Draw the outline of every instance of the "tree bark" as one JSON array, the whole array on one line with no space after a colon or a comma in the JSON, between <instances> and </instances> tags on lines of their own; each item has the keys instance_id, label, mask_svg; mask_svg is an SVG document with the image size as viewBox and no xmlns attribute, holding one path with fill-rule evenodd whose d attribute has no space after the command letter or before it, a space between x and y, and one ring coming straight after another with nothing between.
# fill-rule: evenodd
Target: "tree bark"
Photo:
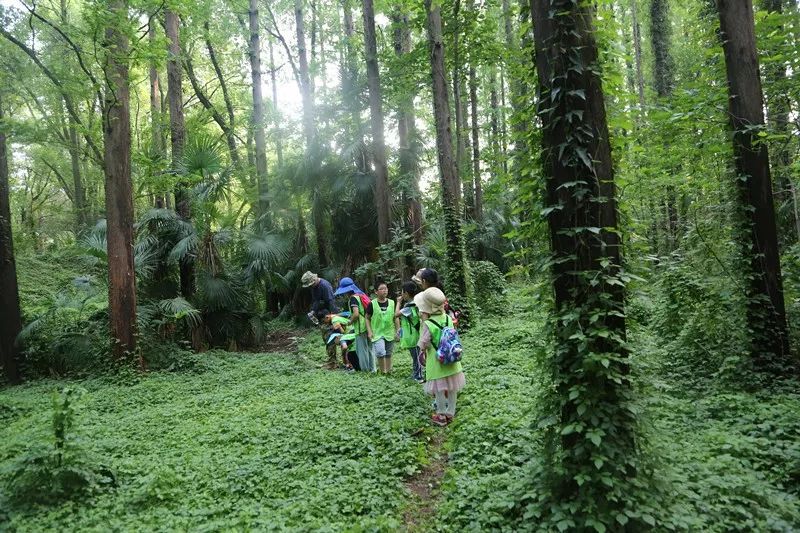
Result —
<instances>
[{"instance_id":1,"label":"tree bark","mask_svg":"<svg viewBox=\"0 0 800 533\"><path fill-rule=\"evenodd\" d=\"M733 131L733 145L739 206L740 230L739 237L744 259L749 262L745 270L748 324L752 333L750 350L756 366L763 369L776 370L790 363L790 356L770 172L767 145L758 139L757 133L764 128L763 98L756 47L752 0L717 0L728 82L730 127Z\"/></svg>"},{"instance_id":2,"label":"tree bark","mask_svg":"<svg viewBox=\"0 0 800 533\"><path fill-rule=\"evenodd\" d=\"M791 178L791 145L789 140L778 140L769 148L773 150L772 171L778 215L778 224L779 246L783 249L800 240L800 219L797 212L797 193ZM771 131L790 140L789 118L791 107L791 100L787 92L787 80L786 67L783 60L774 60L773 64L764 67L765 93L767 112L767 122ZM784 0L762 0L761 7L771 14L782 15ZM769 55L781 55L783 50L769 50ZM780 35L784 35L783 26L778 29Z\"/></svg>"},{"instance_id":3,"label":"tree bark","mask_svg":"<svg viewBox=\"0 0 800 533\"><path fill-rule=\"evenodd\" d=\"M631 382L627 379L629 360L625 345L624 293L619 276L621 255L611 151L592 20L595 4L568 0L531 0L539 90L539 114L542 124L542 166L546 182L547 217L553 254L552 273L557 319L554 376L560 409L562 455L560 459L562 471L554 498L560 501L580 499L583 490L597 498L607 491L600 478L603 474L615 477L620 484L635 474L634 459L633 417L624 404L631 391ZM586 471L596 449L581 431L564 431L571 424L584 424L587 429L598 426L590 417L599 417L604 428L614 427L602 440L604 453L613 453L615 458L579 487L575 475ZM608 500L595 502L599 509L620 509L624 502ZM590 363L588 358L599 353L614 355L605 365ZM602 406L604 410L581 412L578 402L587 401L587 394L593 405Z\"/></svg>"},{"instance_id":4,"label":"tree bark","mask_svg":"<svg viewBox=\"0 0 800 533\"><path fill-rule=\"evenodd\" d=\"M409 232L415 245L422 244L423 233L422 228L422 210L420 200L419 182L418 135L415 122L414 101L414 94L405 94L399 105L397 112L399 145L399 170L402 177L408 180L409 186L409 192L404 195L406 216ZM394 27L394 45L396 57L401 58L411 53L411 34L408 14L402 12L398 6L393 12L392 16Z\"/></svg>"},{"instance_id":5,"label":"tree bark","mask_svg":"<svg viewBox=\"0 0 800 533\"><path fill-rule=\"evenodd\" d=\"M111 328L112 352L118 361L124 360L136 353L136 288L133 255L133 208L131 170L131 139L129 105L128 66L129 43L124 27L128 21L127 0L111 0L108 7L114 18L105 31L105 62L104 66L106 85L103 118L105 177L105 196L107 227L107 244L109 295L109 319ZM144 364L139 354L139 365Z\"/></svg>"},{"instance_id":6,"label":"tree bark","mask_svg":"<svg viewBox=\"0 0 800 533\"><path fill-rule=\"evenodd\" d=\"M4 129L0 128L0 307L3 311L3 317L0 321L0 359L6 380L12 384L20 383L21 379L19 368L19 352L16 340L18 335L22 328L21 312L18 289L11 220L9 189L9 171L7 141ZM2 96L0 93L0 124L4 118Z\"/></svg>"},{"instance_id":7,"label":"tree bark","mask_svg":"<svg viewBox=\"0 0 800 533\"><path fill-rule=\"evenodd\" d=\"M182 53L180 41L180 23L178 15L174 11L167 9L165 13L165 30L168 41L167 75L172 159L172 171L178 174L183 156L185 141L185 128L183 108L182 75L183 70L181 63ZM179 264L181 293L184 298L189 299L194 295L195 286L193 261L187 257ZM175 207L178 215L187 222L191 220L191 212L190 199L188 193L183 185L179 183L175 188Z\"/></svg>"},{"instance_id":8,"label":"tree bark","mask_svg":"<svg viewBox=\"0 0 800 533\"><path fill-rule=\"evenodd\" d=\"M432 80L434 119L436 128L437 156L440 173L445 231L447 237L445 278L447 283L448 297L452 307L461 311L460 327L468 327L471 319L471 306L468 282L468 267L466 259L464 234L461 219L461 211L460 184L453 155L450 109L445 66L445 55L442 34L440 4L433 5L433 0L425 0Z\"/></svg>"},{"instance_id":9,"label":"tree bark","mask_svg":"<svg viewBox=\"0 0 800 533\"><path fill-rule=\"evenodd\" d=\"M469 71L470 103L471 112L472 146L472 173L474 193L474 203L473 218L479 225L483 219L483 196L481 175L480 162L479 129L478 103L477 88L478 84L475 63L471 63ZM482 251L479 250L479 256L482 256Z\"/></svg>"},{"instance_id":10,"label":"tree bark","mask_svg":"<svg viewBox=\"0 0 800 533\"><path fill-rule=\"evenodd\" d=\"M165 157L166 153L164 138L162 130L161 99L161 92L159 75L156 60L152 58L149 63L150 99L151 133L152 153L159 157ZM154 45L156 38L156 25L154 20L151 20L149 25L148 32L150 44ZM162 191L157 191L155 199L154 206L158 208L165 208L165 201Z\"/></svg>"},{"instance_id":11,"label":"tree bark","mask_svg":"<svg viewBox=\"0 0 800 533\"><path fill-rule=\"evenodd\" d=\"M342 98L344 106L351 114L351 124L348 132L357 148L354 152L354 162L359 172L366 173L368 165L364 153L363 127L361 117L361 108L358 66L354 44L355 32L352 11L351 0L342 0L343 14L343 21L345 40L344 55L341 67L342 87Z\"/></svg>"},{"instance_id":12,"label":"tree bark","mask_svg":"<svg viewBox=\"0 0 800 533\"><path fill-rule=\"evenodd\" d=\"M651 0L650 9L650 25L654 59L653 68L654 83L657 94L661 98L671 95L673 84L673 63L670 51L670 39L671 33L670 28L668 0Z\"/></svg>"},{"instance_id":13,"label":"tree bark","mask_svg":"<svg viewBox=\"0 0 800 533\"><path fill-rule=\"evenodd\" d=\"M637 9L637 0L632 0L632 7L633 31L635 64L636 72L636 82L638 99L639 101L640 113L643 112L645 103L643 70L641 40L641 32Z\"/></svg>"},{"instance_id":14,"label":"tree bark","mask_svg":"<svg viewBox=\"0 0 800 533\"><path fill-rule=\"evenodd\" d=\"M314 112L313 90L309 73L309 68L306 45L303 15L303 0L295 0L295 15L299 70L300 79L299 79L302 95L303 119L303 128L306 144L307 151L312 154L315 150L315 141Z\"/></svg>"},{"instance_id":15,"label":"tree bark","mask_svg":"<svg viewBox=\"0 0 800 533\"><path fill-rule=\"evenodd\" d=\"M374 168L376 177L375 192L375 200L377 213L379 244L385 244L389 242L392 204L388 180L388 166L387 166L380 78L375 31L374 9L372 0L363 0L364 37L370 106Z\"/></svg>"},{"instance_id":16,"label":"tree bark","mask_svg":"<svg viewBox=\"0 0 800 533\"><path fill-rule=\"evenodd\" d=\"M270 72L272 95L272 104L274 111L274 120L273 124L277 162L279 168L283 166L283 143L278 109L279 105L277 93L276 68L274 58L273 44L272 39L269 39L269 50Z\"/></svg>"},{"instance_id":17,"label":"tree bark","mask_svg":"<svg viewBox=\"0 0 800 533\"><path fill-rule=\"evenodd\" d=\"M249 24L250 32L249 47L252 81L253 109L253 120L258 198L258 216L265 227L269 227L269 202L267 178L267 169L266 146L261 77L260 42L259 33L258 0L249 0Z\"/></svg>"}]
</instances>

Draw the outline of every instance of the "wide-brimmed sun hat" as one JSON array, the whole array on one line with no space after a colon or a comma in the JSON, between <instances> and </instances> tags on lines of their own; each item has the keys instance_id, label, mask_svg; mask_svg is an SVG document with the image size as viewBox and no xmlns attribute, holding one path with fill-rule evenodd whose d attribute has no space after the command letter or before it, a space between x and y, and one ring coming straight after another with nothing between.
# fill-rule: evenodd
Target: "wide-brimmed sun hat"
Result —
<instances>
[{"instance_id":1,"label":"wide-brimmed sun hat","mask_svg":"<svg viewBox=\"0 0 800 533\"><path fill-rule=\"evenodd\" d=\"M319 279L318 275L310 271L306 271L301 278L301 283L304 288L310 287L316 283Z\"/></svg>"},{"instance_id":2,"label":"wide-brimmed sun hat","mask_svg":"<svg viewBox=\"0 0 800 533\"><path fill-rule=\"evenodd\" d=\"M446 298L443 292L439 289L435 287L431 287L420 293L415 296L414 301L420 311L432 315L436 315L444 312L444 306Z\"/></svg>"},{"instance_id":3,"label":"wide-brimmed sun hat","mask_svg":"<svg viewBox=\"0 0 800 533\"><path fill-rule=\"evenodd\" d=\"M352 279L348 277L343 277L339 282L338 287L334 293L334 296L337 296L351 292L357 294L361 294L364 292L359 288L358 288Z\"/></svg>"}]
</instances>

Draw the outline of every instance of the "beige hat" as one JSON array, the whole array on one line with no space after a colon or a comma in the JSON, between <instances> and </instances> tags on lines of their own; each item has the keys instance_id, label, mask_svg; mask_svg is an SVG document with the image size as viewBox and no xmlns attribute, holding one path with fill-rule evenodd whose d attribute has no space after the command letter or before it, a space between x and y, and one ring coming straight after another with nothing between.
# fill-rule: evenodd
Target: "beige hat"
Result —
<instances>
[{"instance_id":1,"label":"beige hat","mask_svg":"<svg viewBox=\"0 0 800 533\"><path fill-rule=\"evenodd\" d=\"M420 293L415 296L414 301L420 312L428 313L430 315L436 315L444 312L444 306L446 298L443 292L439 289L435 287L431 287Z\"/></svg>"},{"instance_id":2,"label":"beige hat","mask_svg":"<svg viewBox=\"0 0 800 533\"><path fill-rule=\"evenodd\" d=\"M303 274L301 278L301 282L302 286L306 288L311 286L315 284L319 279L318 275L309 271L308 271Z\"/></svg>"}]
</instances>

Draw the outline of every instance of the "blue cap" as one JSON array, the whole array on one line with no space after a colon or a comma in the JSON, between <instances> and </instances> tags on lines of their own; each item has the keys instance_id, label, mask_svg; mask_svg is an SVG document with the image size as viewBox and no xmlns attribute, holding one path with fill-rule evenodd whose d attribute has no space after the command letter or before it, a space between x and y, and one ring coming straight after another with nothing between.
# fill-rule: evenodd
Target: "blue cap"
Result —
<instances>
[{"instance_id":1,"label":"blue cap","mask_svg":"<svg viewBox=\"0 0 800 533\"><path fill-rule=\"evenodd\" d=\"M363 294L363 291L356 286L352 279L348 277L343 277L340 281L337 289L334 294L334 296L337 296L351 292L358 294Z\"/></svg>"}]
</instances>

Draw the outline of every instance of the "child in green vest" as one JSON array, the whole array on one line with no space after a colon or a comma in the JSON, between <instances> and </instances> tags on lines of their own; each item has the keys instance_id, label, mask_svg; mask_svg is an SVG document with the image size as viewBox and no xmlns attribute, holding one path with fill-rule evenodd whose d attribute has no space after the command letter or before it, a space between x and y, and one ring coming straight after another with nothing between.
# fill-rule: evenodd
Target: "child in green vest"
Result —
<instances>
[{"instance_id":1,"label":"child in green vest","mask_svg":"<svg viewBox=\"0 0 800 533\"><path fill-rule=\"evenodd\" d=\"M419 338L421 320L418 308L414 302L414 297L418 292L417 284L413 281L408 281L403 284L401 296L399 296L396 303L395 320L395 328L398 333L400 347L409 350L412 361L412 378L419 383L424 382L423 373L423 369L419 362L419 349L417 345Z\"/></svg>"},{"instance_id":2,"label":"child in green vest","mask_svg":"<svg viewBox=\"0 0 800 533\"><path fill-rule=\"evenodd\" d=\"M465 385L465 379L460 361L449 364L440 364L436 353L443 328L453 325L452 318L445 313L445 307L446 298L443 292L434 286L416 295L415 302L423 318L418 345L420 352L420 363L425 366L425 377L426 381L423 386L425 392L435 396L436 412L432 417L432 423L441 426L445 426L452 421L455 414L457 397L458 393Z\"/></svg>"},{"instance_id":3,"label":"child in green vest","mask_svg":"<svg viewBox=\"0 0 800 533\"><path fill-rule=\"evenodd\" d=\"M351 313L350 322L354 327L356 336L355 343L355 349L358 357L359 365L359 369L363 371L376 372L375 364L366 328L365 311L365 307L360 298L365 294L358 287L350 277L344 277L339 281L339 285L333 296L347 295L348 299L348 307Z\"/></svg>"},{"instance_id":4,"label":"child in green vest","mask_svg":"<svg viewBox=\"0 0 800 533\"><path fill-rule=\"evenodd\" d=\"M356 336L354 328L350 323L349 318L336 314L329 313L324 315L322 319L323 325L326 329L326 341L329 346L333 346L334 351L337 342L341 348L342 361L345 370L352 371L354 370L353 360L358 360L355 356L355 342Z\"/></svg>"},{"instance_id":5,"label":"child in green vest","mask_svg":"<svg viewBox=\"0 0 800 533\"><path fill-rule=\"evenodd\" d=\"M373 300L366 310L366 320L367 334L372 344L372 352L378 363L379 370L384 374L390 373L392 369L392 356L396 331L394 326L395 308L395 301L388 299L388 285L384 283L379 283L376 289L377 298Z\"/></svg>"}]
</instances>

